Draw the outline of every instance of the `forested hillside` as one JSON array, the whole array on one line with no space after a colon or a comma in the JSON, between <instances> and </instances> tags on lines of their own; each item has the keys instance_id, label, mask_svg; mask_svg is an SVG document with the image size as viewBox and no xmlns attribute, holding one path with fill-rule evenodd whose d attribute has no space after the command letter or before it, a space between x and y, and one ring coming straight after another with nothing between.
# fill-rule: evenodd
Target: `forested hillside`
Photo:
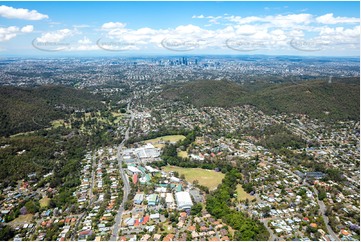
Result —
<instances>
[{"instance_id":1,"label":"forested hillside","mask_svg":"<svg viewBox=\"0 0 361 242\"><path fill-rule=\"evenodd\" d=\"M101 102L102 96L94 95L86 91L67 87L57 86L41 86L43 87L32 88L0 87L0 136L6 136L21 132L25 132L35 130L49 126L49 121L62 118L68 113L78 110L89 110L102 108L104 106Z\"/></svg>"},{"instance_id":2,"label":"forested hillside","mask_svg":"<svg viewBox=\"0 0 361 242\"><path fill-rule=\"evenodd\" d=\"M287 113L299 113L306 114L314 118L339 120L354 119L359 119L360 106L359 102L360 96L360 88L358 79L340 79L329 83L325 81L305 81L296 83L292 82L273 84L248 84L242 85L227 81L198 81L166 86L161 94L163 98L173 100L181 100L199 107L206 106L213 106L228 107L247 104L253 105L259 108L266 113L282 112Z\"/></svg>"}]
</instances>

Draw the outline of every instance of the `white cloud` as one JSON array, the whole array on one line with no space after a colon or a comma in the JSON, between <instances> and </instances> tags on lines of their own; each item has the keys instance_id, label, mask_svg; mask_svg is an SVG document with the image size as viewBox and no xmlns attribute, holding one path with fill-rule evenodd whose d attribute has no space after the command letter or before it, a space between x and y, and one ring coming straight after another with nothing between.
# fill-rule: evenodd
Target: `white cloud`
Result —
<instances>
[{"instance_id":1,"label":"white cloud","mask_svg":"<svg viewBox=\"0 0 361 242\"><path fill-rule=\"evenodd\" d=\"M33 31L33 27L32 25L29 25L25 26L20 29L20 28L15 26L5 27L0 27L0 42L6 41L10 40L14 38L20 33L29 33Z\"/></svg>"},{"instance_id":2,"label":"white cloud","mask_svg":"<svg viewBox=\"0 0 361 242\"><path fill-rule=\"evenodd\" d=\"M246 17L242 18L241 16L234 16L233 15L225 17L225 19L231 22L234 22L240 24L248 24L253 22L262 21L263 19L259 17L253 16Z\"/></svg>"},{"instance_id":3,"label":"white cloud","mask_svg":"<svg viewBox=\"0 0 361 242\"><path fill-rule=\"evenodd\" d=\"M9 26L11 27L4 28L0 28L0 39L1 43L3 41L7 41L15 37L17 36L15 35L19 32L19 28L14 26Z\"/></svg>"},{"instance_id":4,"label":"white cloud","mask_svg":"<svg viewBox=\"0 0 361 242\"><path fill-rule=\"evenodd\" d=\"M204 15L200 15L196 16L198 15L193 15L192 17L194 20L194 18L198 19L202 19L206 17Z\"/></svg>"},{"instance_id":5,"label":"white cloud","mask_svg":"<svg viewBox=\"0 0 361 242\"><path fill-rule=\"evenodd\" d=\"M267 23L270 25L277 27L291 27L295 25L296 24L308 24L312 22L313 15L309 14L305 14L304 13L300 14L278 15L271 15L263 17L253 16L244 17L238 16L230 16L223 18L231 22L233 22L239 24L252 24L250 23L256 24Z\"/></svg>"},{"instance_id":6,"label":"white cloud","mask_svg":"<svg viewBox=\"0 0 361 242\"><path fill-rule=\"evenodd\" d=\"M86 36L82 39L78 40L78 43L83 45L87 45L92 43L92 41L88 38Z\"/></svg>"},{"instance_id":7,"label":"white cloud","mask_svg":"<svg viewBox=\"0 0 361 242\"><path fill-rule=\"evenodd\" d=\"M177 26L179 27L175 28L175 31L179 33L180 34L192 34L202 31L202 29L198 26L193 25L189 24L190 25L185 25Z\"/></svg>"},{"instance_id":8,"label":"white cloud","mask_svg":"<svg viewBox=\"0 0 361 242\"><path fill-rule=\"evenodd\" d=\"M338 45L340 47L342 43L358 43L359 34L360 30L358 26L354 28L348 28L342 27L330 28L325 25L321 26L317 20L317 16L305 13L297 14L272 15L262 16L249 16L245 17L225 15L221 16L212 16L196 15L191 18L196 19L206 19L210 23L217 23L221 20L224 25L217 25L222 27L214 28L210 29L205 26L202 27L195 24L182 25L164 29L151 28L147 27L136 29L127 28L125 23L119 22L108 22L101 25L101 31L106 34L101 39L103 49L130 50L141 50L166 48L163 44L168 44L169 49L176 48L182 49L183 47L193 49L222 49L229 48L228 43L232 43L236 45L243 45L239 49L246 48L253 48L267 50L292 50L290 42L295 39L309 41L317 41L317 43L330 43L326 46L331 48L332 44ZM96 48L87 37L84 37L70 50L95 50ZM333 39L331 42L327 39Z\"/></svg>"},{"instance_id":9,"label":"white cloud","mask_svg":"<svg viewBox=\"0 0 361 242\"><path fill-rule=\"evenodd\" d=\"M109 23L104 23L101 28L106 30L109 29L120 29L125 28L126 24L125 23L117 22L107 22Z\"/></svg>"},{"instance_id":10,"label":"white cloud","mask_svg":"<svg viewBox=\"0 0 361 242\"><path fill-rule=\"evenodd\" d=\"M352 28L348 28L340 27L331 28L326 26L319 28L319 32L320 36L326 36L337 35L341 35L349 37L359 37L360 33L360 26L356 26Z\"/></svg>"},{"instance_id":11,"label":"white cloud","mask_svg":"<svg viewBox=\"0 0 361 242\"><path fill-rule=\"evenodd\" d=\"M14 19L33 20L38 20L47 19L48 17L48 15L42 14L38 12L35 10L31 10L20 8L15 8L3 5L1 5L0 8L0 16L5 18Z\"/></svg>"},{"instance_id":12,"label":"white cloud","mask_svg":"<svg viewBox=\"0 0 361 242\"><path fill-rule=\"evenodd\" d=\"M218 20L224 18L221 16L217 16L215 17L211 16L206 17L208 18L210 23L217 24L219 24Z\"/></svg>"},{"instance_id":13,"label":"white cloud","mask_svg":"<svg viewBox=\"0 0 361 242\"><path fill-rule=\"evenodd\" d=\"M316 18L316 20L318 23L327 24L332 24L349 23L359 23L360 21L360 19L359 18L349 17L334 17L332 12L327 14L323 15Z\"/></svg>"},{"instance_id":14,"label":"white cloud","mask_svg":"<svg viewBox=\"0 0 361 242\"><path fill-rule=\"evenodd\" d=\"M90 25L82 24L78 25L73 25L73 28L87 28L92 27Z\"/></svg>"},{"instance_id":15,"label":"white cloud","mask_svg":"<svg viewBox=\"0 0 361 242\"><path fill-rule=\"evenodd\" d=\"M264 19L268 20L268 22L276 26L286 26L286 27L295 25L296 24L306 24L306 25L311 23L313 19L313 17L311 14L307 14L303 13L301 14L294 14L284 15L268 16Z\"/></svg>"},{"instance_id":16,"label":"white cloud","mask_svg":"<svg viewBox=\"0 0 361 242\"><path fill-rule=\"evenodd\" d=\"M65 50L69 51L89 51L100 50L100 49L97 45L81 44L79 45L72 46L69 48Z\"/></svg>"},{"instance_id":17,"label":"white cloud","mask_svg":"<svg viewBox=\"0 0 361 242\"><path fill-rule=\"evenodd\" d=\"M37 38L37 41L40 42L58 42L63 40L68 37L72 36L74 33L75 32L69 29L62 29L60 30L59 30L42 34L42 36Z\"/></svg>"},{"instance_id":18,"label":"white cloud","mask_svg":"<svg viewBox=\"0 0 361 242\"><path fill-rule=\"evenodd\" d=\"M21 32L25 33L29 33L33 32L34 28L32 25L28 25L24 26L21 30Z\"/></svg>"},{"instance_id":19,"label":"white cloud","mask_svg":"<svg viewBox=\"0 0 361 242\"><path fill-rule=\"evenodd\" d=\"M246 34L244 35L250 34L254 34L258 31L257 26L253 25L239 25L237 26L236 27L236 33L239 34Z\"/></svg>"},{"instance_id":20,"label":"white cloud","mask_svg":"<svg viewBox=\"0 0 361 242\"><path fill-rule=\"evenodd\" d=\"M295 38L299 37L303 37L304 36L304 32L302 30L298 29L294 29L290 31L289 34L291 37Z\"/></svg>"}]
</instances>

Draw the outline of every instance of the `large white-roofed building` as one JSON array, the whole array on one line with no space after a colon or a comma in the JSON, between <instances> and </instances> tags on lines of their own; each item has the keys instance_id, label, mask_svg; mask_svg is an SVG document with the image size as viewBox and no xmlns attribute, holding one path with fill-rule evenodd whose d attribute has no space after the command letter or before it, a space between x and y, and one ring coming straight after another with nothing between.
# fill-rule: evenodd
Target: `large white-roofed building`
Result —
<instances>
[{"instance_id":1,"label":"large white-roofed building","mask_svg":"<svg viewBox=\"0 0 361 242\"><path fill-rule=\"evenodd\" d=\"M177 208L180 210L190 209L193 205L193 203L191 199L190 194L187 192L179 192L175 193L176 202L177 204Z\"/></svg>"},{"instance_id":2,"label":"large white-roofed building","mask_svg":"<svg viewBox=\"0 0 361 242\"><path fill-rule=\"evenodd\" d=\"M134 174L137 173L138 173L138 174L142 172L137 168L133 166L128 166L127 168L130 172Z\"/></svg>"}]
</instances>

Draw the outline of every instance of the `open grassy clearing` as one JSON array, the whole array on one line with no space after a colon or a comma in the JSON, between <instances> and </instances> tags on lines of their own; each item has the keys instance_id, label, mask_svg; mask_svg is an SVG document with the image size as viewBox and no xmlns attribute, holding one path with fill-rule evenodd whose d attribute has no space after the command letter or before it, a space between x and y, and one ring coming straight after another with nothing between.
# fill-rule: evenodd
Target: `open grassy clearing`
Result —
<instances>
[{"instance_id":1,"label":"open grassy clearing","mask_svg":"<svg viewBox=\"0 0 361 242\"><path fill-rule=\"evenodd\" d=\"M7 224L9 224L9 225L15 228L15 227L24 225L25 224L29 224L31 221L33 217L33 214L28 214L24 215L20 215L15 219Z\"/></svg>"},{"instance_id":2,"label":"open grassy clearing","mask_svg":"<svg viewBox=\"0 0 361 242\"><path fill-rule=\"evenodd\" d=\"M164 136L153 139L142 141L145 143L150 143L154 145L159 143L160 142L176 142L180 140L182 140L186 138L184 135L166 135L168 136Z\"/></svg>"},{"instance_id":3,"label":"open grassy clearing","mask_svg":"<svg viewBox=\"0 0 361 242\"><path fill-rule=\"evenodd\" d=\"M162 169L167 172L174 171L178 172L181 176L182 173L185 177L187 181L192 183L194 180L198 180L199 184L207 187L212 190L217 188L217 187L222 181L225 175L222 173L211 170L209 170L198 168L185 168L174 166L166 166L162 168Z\"/></svg>"},{"instance_id":4,"label":"open grassy clearing","mask_svg":"<svg viewBox=\"0 0 361 242\"><path fill-rule=\"evenodd\" d=\"M115 124L120 123L120 121L124 118L121 116L120 116L116 117L116 119L114 121Z\"/></svg>"},{"instance_id":5,"label":"open grassy clearing","mask_svg":"<svg viewBox=\"0 0 361 242\"><path fill-rule=\"evenodd\" d=\"M40 201L39 199L40 206L43 208L44 207L48 207L50 200L51 199L47 197L43 197Z\"/></svg>"},{"instance_id":6,"label":"open grassy clearing","mask_svg":"<svg viewBox=\"0 0 361 242\"><path fill-rule=\"evenodd\" d=\"M160 228L159 231L159 233L164 232L168 234L170 233L174 233L174 228L172 228L172 225L168 222L166 223L164 223L161 228L163 228L163 232Z\"/></svg>"},{"instance_id":7,"label":"open grassy clearing","mask_svg":"<svg viewBox=\"0 0 361 242\"><path fill-rule=\"evenodd\" d=\"M23 132L12 135L9 137L11 138L15 137L20 136L31 134L35 132L36 131L31 131L27 132Z\"/></svg>"},{"instance_id":8,"label":"open grassy clearing","mask_svg":"<svg viewBox=\"0 0 361 242\"><path fill-rule=\"evenodd\" d=\"M119 112L112 112L112 114L114 117L118 117L123 116L123 114Z\"/></svg>"},{"instance_id":9,"label":"open grassy clearing","mask_svg":"<svg viewBox=\"0 0 361 242\"><path fill-rule=\"evenodd\" d=\"M177 155L182 158L187 158L188 156L188 152L186 151L180 151L180 153L179 151Z\"/></svg>"},{"instance_id":10,"label":"open grassy clearing","mask_svg":"<svg viewBox=\"0 0 361 242\"><path fill-rule=\"evenodd\" d=\"M239 201L245 201L248 197L249 201L250 201L254 199L254 196L251 195L244 191L244 190L240 184L238 184L236 188L237 196L239 197L237 197Z\"/></svg>"},{"instance_id":11,"label":"open grassy clearing","mask_svg":"<svg viewBox=\"0 0 361 242\"><path fill-rule=\"evenodd\" d=\"M67 128L71 128L71 125L68 123L67 122L66 124L64 119L57 119L59 120L55 120L51 121L51 124L53 128L57 128L64 125L64 123L65 123L65 127Z\"/></svg>"}]
</instances>

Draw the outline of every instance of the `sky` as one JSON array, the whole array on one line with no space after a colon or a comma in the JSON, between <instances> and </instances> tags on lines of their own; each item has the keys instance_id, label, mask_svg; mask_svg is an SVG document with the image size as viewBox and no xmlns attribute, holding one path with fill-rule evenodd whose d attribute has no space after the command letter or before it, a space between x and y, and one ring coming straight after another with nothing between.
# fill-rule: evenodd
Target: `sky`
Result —
<instances>
[{"instance_id":1,"label":"sky","mask_svg":"<svg viewBox=\"0 0 361 242\"><path fill-rule=\"evenodd\" d=\"M79 56L114 55L138 55L153 54L158 55L191 54L216 54L239 55L248 54L320 56L360 56L360 3L356 1L350 2L312 2L308 1L294 2L283 1L273 2L218 2L0 2L0 56L40 56L75 55Z\"/></svg>"}]
</instances>

